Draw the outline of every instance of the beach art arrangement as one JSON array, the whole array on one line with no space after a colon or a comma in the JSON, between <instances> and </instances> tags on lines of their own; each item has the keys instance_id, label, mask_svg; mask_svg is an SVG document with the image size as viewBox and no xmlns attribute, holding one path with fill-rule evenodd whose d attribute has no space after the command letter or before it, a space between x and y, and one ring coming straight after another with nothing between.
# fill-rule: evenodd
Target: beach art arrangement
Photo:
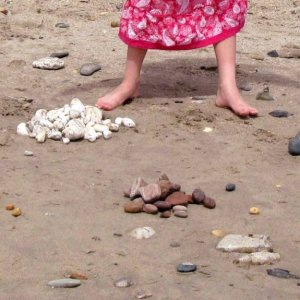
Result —
<instances>
[{"instance_id":1,"label":"beach art arrangement","mask_svg":"<svg viewBox=\"0 0 300 300\"><path fill-rule=\"evenodd\" d=\"M111 138L114 132L118 132L121 126L129 128L135 128L135 123L132 119L128 118L117 117L113 123L111 119L103 119L103 114L101 110L96 107L83 104L78 98L73 98L70 104L67 104L62 107L47 111L46 109L38 109L30 121L20 123L17 127L17 132L19 135L28 136L32 138L35 138L38 143L43 143L48 139L60 141L61 139L66 145L71 141L76 141L84 139L93 142L102 137L106 140Z\"/></svg>"}]
</instances>

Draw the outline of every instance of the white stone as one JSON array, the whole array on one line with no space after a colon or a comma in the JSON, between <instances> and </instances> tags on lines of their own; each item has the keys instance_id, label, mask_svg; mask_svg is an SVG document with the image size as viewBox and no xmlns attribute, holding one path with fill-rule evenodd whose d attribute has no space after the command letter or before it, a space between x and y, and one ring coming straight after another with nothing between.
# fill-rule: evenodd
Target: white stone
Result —
<instances>
[{"instance_id":1,"label":"white stone","mask_svg":"<svg viewBox=\"0 0 300 300\"><path fill-rule=\"evenodd\" d=\"M268 236L262 235L258 235L244 236L236 234L229 234L224 237L218 244L216 248L218 250L220 250L226 252L235 252L248 253L264 251L268 251L272 249L272 245Z\"/></svg>"},{"instance_id":2,"label":"white stone","mask_svg":"<svg viewBox=\"0 0 300 300\"><path fill-rule=\"evenodd\" d=\"M234 263L239 264L250 264L257 265L270 264L276 261L280 261L280 257L279 253L267 252L253 252L255 253L248 254L241 257L235 260L234 259Z\"/></svg>"},{"instance_id":3,"label":"white stone","mask_svg":"<svg viewBox=\"0 0 300 300\"><path fill-rule=\"evenodd\" d=\"M70 111L69 113L70 119L73 119L81 117L82 113L86 112L85 111L85 107L81 101L77 98L73 98L70 104Z\"/></svg>"},{"instance_id":4,"label":"white stone","mask_svg":"<svg viewBox=\"0 0 300 300\"><path fill-rule=\"evenodd\" d=\"M104 133L102 132L109 130L109 127L106 125L100 124L96 124L95 123L94 128L96 132L100 132Z\"/></svg>"},{"instance_id":5,"label":"white stone","mask_svg":"<svg viewBox=\"0 0 300 300\"><path fill-rule=\"evenodd\" d=\"M136 125L134 121L132 119L128 118L123 118L122 123L125 127L132 128L134 128Z\"/></svg>"},{"instance_id":6,"label":"white stone","mask_svg":"<svg viewBox=\"0 0 300 300\"><path fill-rule=\"evenodd\" d=\"M34 155L32 151L26 150L24 152L24 156L33 156Z\"/></svg>"},{"instance_id":7,"label":"white stone","mask_svg":"<svg viewBox=\"0 0 300 300\"><path fill-rule=\"evenodd\" d=\"M26 123L20 123L17 127L17 134L24 136L29 136L30 132L26 125Z\"/></svg>"},{"instance_id":8,"label":"white stone","mask_svg":"<svg viewBox=\"0 0 300 300\"><path fill-rule=\"evenodd\" d=\"M148 226L144 227L136 228L135 229L131 231L130 235L135 238L138 239L147 239L154 235L155 234L155 230L150 227L146 227Z\"/></svg>"},{"instance_id":9,"label":"white stone","mask_svg":"<svg viewBox=\"0 0 300 300\"><path fill-rule=\"evenodd\" d=\"M123 122L123 118L119 117L116 118L114 123L120 126L120 124L121 126Z\"/></svg>"},{"instance_id":10,"label":"white stone","mask_svg":"<svg viewBox=\"0 0 300 300\"><path fill-rule=\"evenodd\" d=\"M105 140L107 140L111 138L112 136L112 132L110 130L106 130L102 132L102 135Z\"/></svg>"},{"instance_id":11,"label":"white stone","mask_svg":"<svg viewBox=\"0 0 300 300\"><path fill-rule=\"evenodd\" d=\"M60 69L64 67L64 61L61 59L53 57L45 57L43 58L42 58L33 62L32 64L34 68L37 68L47 70L55 70Z\"/></svg>"}]
</instances>

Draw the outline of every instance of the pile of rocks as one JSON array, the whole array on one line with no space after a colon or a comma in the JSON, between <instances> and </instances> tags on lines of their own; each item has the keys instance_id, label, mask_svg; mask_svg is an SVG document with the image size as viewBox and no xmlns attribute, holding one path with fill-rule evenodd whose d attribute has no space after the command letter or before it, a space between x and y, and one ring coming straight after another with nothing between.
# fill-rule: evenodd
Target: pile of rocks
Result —
<instances>
[{"instance_id":1,"label":"pile of rocks","mask_svg":"<svg viewBox=\"0 0 300 300\"><path fill-rule=\"evenodd\" d=\"M117 117L113 123L110 119L103 119L102 111L96 107L92 106L85 106L78 98L74 98L70 104L66 104L62 108L58 108L48 111L44 109L38 109L32 119L26 123L20 123L17 128L17 133L24 136L28 136L36 139L37 142L42 143L46 141L46 139L61 140L67 145L70 141L85 139L90 142L94 142L101 137L102 137L106 140L111 138L113 132L118 132L121 125L131 128L135 128L135 124L133 120L129 118L125 118Z\"/></svg>"},{"instance_id":2,"label":"pile of rocks","mask_svg":"<svg viewBox=\"0 0 300 300\"><path fill-rule=\"evenodd\" d=\"M200 204L207 208L211 209L215 208L216 204L215 200L206 196L204 192L199 188L195 189L192 194L187 194L181 190L181 186L170 181L167 175L162 174L155 183L148 184L140 177L134 180L130 188L124 191L124 196L132 200L127 202L124 205L124 211L128 213L137 213L144 212L150 214L155 214L160 213L160 217L165 218L169 218L173 214L178 217L184 218L188 217L187 205L192 204Z\"/></svg>"}]
</instances>

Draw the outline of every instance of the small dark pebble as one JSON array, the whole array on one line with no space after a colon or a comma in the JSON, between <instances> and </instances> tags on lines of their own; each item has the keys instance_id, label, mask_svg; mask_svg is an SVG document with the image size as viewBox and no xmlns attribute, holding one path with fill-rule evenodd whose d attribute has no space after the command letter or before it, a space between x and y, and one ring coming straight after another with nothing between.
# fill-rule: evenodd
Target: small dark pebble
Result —
<instances>
[{"instance_id":1,"label":"small dark pebble","mask_svg":"<svg viewBox=\"0 0 300 300\"><path fill-rule=\"evenodd\" d=\"M290 139L289 143L288 148L289 153L294 156L299 155L300 155L300 131L294 138Z\"/></svg>"},{"instance_id":2,"label":"small dark pebble","mask_svg":"<svg viewBox=\"0 0 300 300\"><path fill-rule=\"evenodd\" d=\"M300 282L298 282L297 285L300 286Z\"/></svg>"},{"instance_id":3,"label":"small dark pebble","mask_svg":"<svg viewBox=\"0 0 300 300\"><path fill-rule=\"evenodd\" d=\"M185 263L181 263L177 265L177 271L182 273L186 273L193 272L197 270L197 265L194 264L189 262L183 262Z\"/></svg>"},{"instance_id":4,"label":"small dark pebble","mask_svg":"<svg viewBox=\"0 0 300 300\"><path fill-rule=\"evenodd\" d=\"M55 27L62 28L69 28L70 26L70 25L66 23L61 22L56 24L55 23Z\"/></svg>"},{"instance_id":5,"label":"small dark pebble","mask_svg":"<svg viewBox=\"0 0 300 300\"><path fill-rule=\"evenodd\" d=\"M296 275L290 273L290 271L283 269L277 268L273 268L275 269L267 269L267 273L268 275L280 278L291 279L289 278L300 279L300 277Z\"/></svg>"},{"instance_id":6,"label":"small dark pebble","mask_svg":"<svg viewBox=\"0 0 300 300\"><path fill-rule=\"evenodd\" d=\"M170 247L175 248L177 248L181 246L181 244L179 242L175 241L170 243Z\"/></svg>"},{"instance_id":7,"label":"small dark pebble","mask_svg":"<svg viewBox=\"0 0 300 300\"><path fill-rule=\"evenodd\" d=\"M113 236L120 237L124 236L120 233L114 233Z\"/></svg>"},{"instance_id":8,"label":"small dark pebble","mask_svg":"<svg viewBox=\"0 0 300 300\"><path fill-rule=\"evenodd\" d=\"M69 52L67 51L63 51L59 52L55 52L50 55L50 57L63 58L69 56Z\"/></svg>"},{"instance_id":9,"label":"small dark pebble","mask_svg":"<svg viewBox=\"0 0 300 300\"><path fill-rule=\"evenodd\" d=\"M267 54L268 56L273 57L279 57L279 55L277 51L275 50L271 50L273 51L269 51Z\"/></svg>"},{"instance_id":10,"label":"small dark pebble","mask_svg":"<svg viewBox=\"0 0 300 300\"><path fill-rule=\"evenodd\" d=\"M183 102L183 100L174 100L175 103L182 104Z\"/></svg>"},{"instance_id":11,"label":"small dark pebble","mask_svg":"<svg viewBox=\"0 0 300 300\"><path fill-rule=\"evenodd\" d=\"M274 117L281 118L286 117L284 118L291 116L291 113L287 112L289 111L279 110L276 110L272 111L268 114Z\"/></svg>"},{"instance_id":12,"label":"small dark pebble","mask_svg":"<svg viewBox=\"0 0 300 300\"><path fill-rule=\"evenodd\" d=\"M230 192L235 190L236 189L236 185L231 183L230 183L226 185L226 191Z\"/></svg>"}]
</instances>

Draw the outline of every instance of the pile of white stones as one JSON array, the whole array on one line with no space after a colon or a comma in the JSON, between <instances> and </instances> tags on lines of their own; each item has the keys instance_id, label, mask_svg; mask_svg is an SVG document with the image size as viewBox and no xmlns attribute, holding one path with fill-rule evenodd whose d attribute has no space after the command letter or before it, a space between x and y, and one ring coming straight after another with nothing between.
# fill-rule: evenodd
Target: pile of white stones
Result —
<instances>
[{"instance_id":1,"label":"pile of white stones","mask_svg":"<svg viewBox=\"0 0 300 300\"><path fill-rule=\"evenodd\" d=\"M117 117L113 123L110 119L103 119L103 114L101 110L93 106L86 106L77 98L73 98L70 104L66 104L62 108L58 108L48 111L44 109L38 109L30 121L21 123L17 127L17 133L24 136L35 138L38 143L44 143L47 139L58 140L62 140L66 145L71 141L73 141L84 139L93 142L102 137L106 140L111 138L113 133L119 131L120 126L124 126L130 128L134 128L135 124L132 119L128 118Z\"/></svg>"}]
</instances>

